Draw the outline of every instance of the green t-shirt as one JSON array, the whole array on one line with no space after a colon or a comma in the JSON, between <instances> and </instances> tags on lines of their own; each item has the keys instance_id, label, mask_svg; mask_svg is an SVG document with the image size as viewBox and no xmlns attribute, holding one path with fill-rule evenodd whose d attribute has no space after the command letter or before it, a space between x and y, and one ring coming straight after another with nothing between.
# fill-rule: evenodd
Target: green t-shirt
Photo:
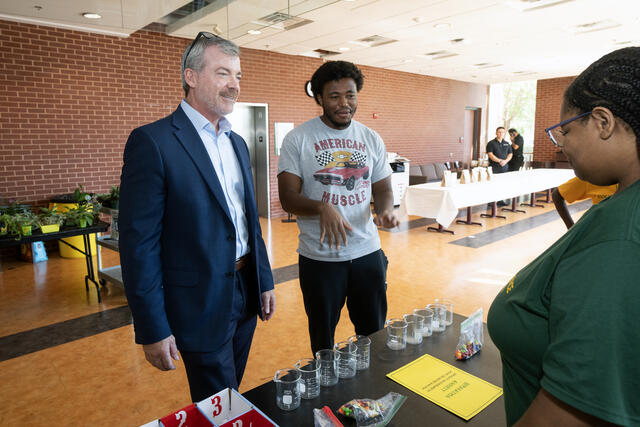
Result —
<instances>
[{"instance_id":1,"label":"green t-shirt","mask_svg":"<svg viewBox=\"0 0 640 427\"><path fill-rule=\"evenodd\" d=\"M567 233L536 259L520 271L497 295L488 314L488 330L502 357L504 395L507 423L511 426L524 414L541 388L576 409L615 424L640 426L640 180L627 189L591 208Z\"/></svg>"}]
</instances>

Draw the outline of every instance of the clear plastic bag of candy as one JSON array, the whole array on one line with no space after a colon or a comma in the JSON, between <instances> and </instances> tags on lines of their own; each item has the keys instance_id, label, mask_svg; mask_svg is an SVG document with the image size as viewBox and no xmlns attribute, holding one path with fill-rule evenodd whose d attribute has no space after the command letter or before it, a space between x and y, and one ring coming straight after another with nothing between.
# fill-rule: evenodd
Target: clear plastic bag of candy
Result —
<instances>
[{"instance_id":1,"label":"clear plastic bag of candy","mask_svg":"<svg viewBox=\"0 0 640 427\"><path fill-rule=\"evenodd\" d=\"M342 423L337 419L331 410L328 406L325 406L321 409L313 408L314 418L314 427L344 427Z\"/></svg>"},{"instance_id":2,"label":"clear plastic bag of candy","mask_svg":"<svg viewBox=\"0 0 640 427\"><path fill-rule=\"evenodd\" d=\"M483 345L484 341L483 312L482 308L480 308L467 319L461 323L460 330L460 336L458 344L456 348L455 357L459 360L464 360L468 359L480 351Z\"/></svg>"},{"instance_id":3,"label":"clear plastic bag of candy","mask_svg":"<svg viewBox=\"0 0 640 427\"><path fill-rule=\"evenodd\" d=\"M369 399L354 399L346 403L340 407L339 412L344 415L355 419L358 427L382 427L387 425L407 398L399 393L391 392L377 400Z\"/></svg>"}]
</instances>

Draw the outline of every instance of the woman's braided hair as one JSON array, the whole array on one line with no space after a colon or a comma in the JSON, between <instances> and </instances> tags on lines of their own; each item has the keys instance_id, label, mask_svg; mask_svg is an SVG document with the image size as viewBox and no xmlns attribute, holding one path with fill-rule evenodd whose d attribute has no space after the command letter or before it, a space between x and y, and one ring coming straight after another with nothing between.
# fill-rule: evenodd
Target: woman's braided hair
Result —
<instances>
[{"instance_id":1,"label":"woman's braided hair","mask_svg":"<svg viewBox=\"0 0 640 427\"><path fill-rule=\"evenodd\" d=\"M598 106L605 107L631 127L636 136L636 140L640 146L639 135L640 137L640 47L628 47L611 52L592 64L576 78L566 91L564 97L568 106L577 108L581 112L587 112Z\"/></svg>"}]
</instances>

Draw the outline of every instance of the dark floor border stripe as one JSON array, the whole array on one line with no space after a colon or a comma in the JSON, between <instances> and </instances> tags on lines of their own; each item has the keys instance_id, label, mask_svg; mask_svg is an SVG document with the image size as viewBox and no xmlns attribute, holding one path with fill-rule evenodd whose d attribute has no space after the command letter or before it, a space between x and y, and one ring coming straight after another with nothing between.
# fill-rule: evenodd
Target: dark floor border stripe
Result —
<instances>
[{"instance_id":1,"label":"dark floor border stripe","mask_svg":"<svg viewBox=\"0 0 640 427\"><path fill-rule=\"evenodd\" d=\"M463 246L471 248L479 248L499 241L515 235L560 219L558 213L554 210L513 222L482 232L456 240L448 242L452 244ZM587 209L592 205L591 200L587 200L573 204L568 207L571 215Z\"/></svg>"},{"instance_id":2,"label":"dark floor border stripe","mask_svg":"<svg viewBox=\"0 0 640 427\"><path fill-rule=\"evenodd\" d=\"M0 338L0 362L87 337L128 325L132 323L132 316L128 306L121 306L73 319L6 336Z\"/></svg>"},{"instance_id":3,"label":"dark floor border stripe","mask_svg":"<svg viewBox=\"0 0 640 427\"><path fill-rule=\"evenodd\" d=\"M272 270L274 280L274 284L278 284L292 280L297 279L298 277L298 263L278 268Z\"/></svg>"}]
</instances>

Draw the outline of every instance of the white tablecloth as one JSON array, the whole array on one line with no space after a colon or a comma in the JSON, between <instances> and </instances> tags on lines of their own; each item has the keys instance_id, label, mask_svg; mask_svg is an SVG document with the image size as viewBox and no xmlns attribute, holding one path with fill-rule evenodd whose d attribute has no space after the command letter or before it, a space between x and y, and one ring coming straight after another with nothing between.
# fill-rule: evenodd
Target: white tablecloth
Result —
<instances>
[{"instance_id":1,"label":"white tablecloth","mask_svg":"<svg viewBox=\"0 0 640 427\"><path fill-rule=\"evenodd\" d=\"M575 177L574 171L570 169L535 169L526 171L512 172L494 175L492 181L464 184L458 184L452 187L441 187L439 182L408 186L400 207L400 213L430 218L435 218L437 222L447 228L458 214L459 209L479 205L545 190L555 187Z\"/></svg>"}]
</instances>

